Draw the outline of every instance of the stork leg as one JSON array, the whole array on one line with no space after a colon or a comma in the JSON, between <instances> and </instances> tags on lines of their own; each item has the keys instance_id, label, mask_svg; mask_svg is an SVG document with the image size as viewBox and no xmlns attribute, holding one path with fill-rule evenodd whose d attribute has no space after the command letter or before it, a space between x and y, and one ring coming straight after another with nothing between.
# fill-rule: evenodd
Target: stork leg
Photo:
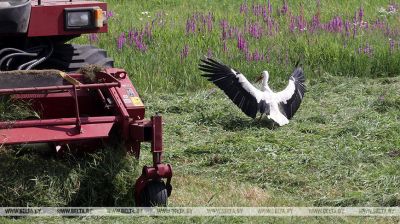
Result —
<instances>
[{"instance_id":1,"label":"stork leg","mask_svg":"<svg viewBox=\"0 0 400 224\"><path fill-rule=\"evenodd\" d=\"M261 113L258 119L258 123L260 121L264 113Z\"/></svg>"}]
</instances>

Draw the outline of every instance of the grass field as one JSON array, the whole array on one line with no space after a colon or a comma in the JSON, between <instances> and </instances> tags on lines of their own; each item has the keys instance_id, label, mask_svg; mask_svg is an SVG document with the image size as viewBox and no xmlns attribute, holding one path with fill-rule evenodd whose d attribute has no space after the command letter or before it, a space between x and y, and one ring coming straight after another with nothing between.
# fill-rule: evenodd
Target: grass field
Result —
<instances>
[{"instance_id":1,"label":"grass field","mask_svg":"<svg viewBox=\"0 0 400 224\"><path fill-rule=\"evenodd\" d=\"M399 124L400 94L400 82L399 15L396 2L380 1L367 2L317 1L288 1L287 7L280 1L271 1L272 11L266 1L245 2L237 1L125 1L109 0L109 7L113 14L109 17L110 32L103 35L78 38L77 43L91 43L108 50L118 66L126 69L146 104L148 116L159 111L165 119L164 136L166 154L164 159L174 167L173 193L169 201L169 206L400 206L400 128ZM5 206L131 206L133 202L133 185L143 165L149 164L150 154L146 152L140 161L125 156L120 147L111 145L94 153L79 156L69 153L63 158L57 158L46 153L24 147L11 150L0 149L0 205ZM211 55L237 68L252 80L263 70L270 71L272 86L282 88L296 61L302 58L307 78L308 91L301 107L290 124L281 128L271 127L264 121L258 122L246 117L227 98L221 91L216 91L200 75L196 65L204 55ZM134 221L141 223L165 222L170 223L196 222L312 223L399 223L397 218L249 218L141 218ZM25 218L15 220L0 218L0 222L11 223L41 222L130 223L133 219L89 218L82 219L42 218ZM3 112L1 117L6 120L10 116ZM19 111L8 107L2 111Z\"/></svg>"},{"instance_id":2,"label":"grass field","mask_svg":"<svg viewBox=\"0 0 400 224\"><path fill-rule=\"evenodd\" d=\"M351 1L351 4L346 4L341 1L318 2L313 0L303 1L287 1L286 8L282 1L271 1L268 8L268 1L253 1L249 2L225 0L215 1L208 0L198 1L141 1L114 1L109 1L113 13L110 19L110 33L106 35L92 36L93 43L108 50L114 58L117 65L130 71L135 82L142 92L169 92L202 89L210 85L198 74L197 64L202 56L212 56L226 62L253 78L265 68L274 76L274 80L282 82L286 80L296 61L300 58L304 61L308 79L318 78L326 72L335 75L377 77L395 76L400 69L399 28L400 23L395 3L389 5L387 1Z\"/></svg>"}]
</instances>

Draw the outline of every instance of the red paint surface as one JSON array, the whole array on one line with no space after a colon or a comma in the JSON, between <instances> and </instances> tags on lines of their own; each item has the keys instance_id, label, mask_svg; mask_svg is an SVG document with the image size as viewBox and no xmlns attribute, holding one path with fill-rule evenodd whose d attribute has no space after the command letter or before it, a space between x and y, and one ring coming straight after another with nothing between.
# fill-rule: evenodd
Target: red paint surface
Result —
<instances>
[{"instance_id":1,"label":"red paint surface","mask_svg":"<svg viewBox=\"0 0 400 224\"><path fill-rule=\"evenodd\" d=\"M60 118L58 119L54 119L32 120L24 120L5 122L0 122L0 129L20 128L29 127L36 127L58 125L70 125L75 124L76 120L76 118ZM112 116L105 116L101 117L81 117L81 120L82 124L87 124L108 123L113 123L118 122L118 117Z\"/></svg>"},{"instance_id":2,"label":"red paint surface","mask_svg":"<svg viewBox=\"0 0 400 224\"><path fill-rule=\"evenodd\" d=\"M163 149L162 134L162 117L160 116L153 116L151 120L152 122L152 152L155 153L162 153ZM159 162L154 162L157 163Z\"/></svg>"},{"instance_id":3,"label":"red paint surface","mask_svg":"<svg viewBox=\"0 0 400 224\"><path fill-rule=\"evenodd\" d=\"M96 75L95 81L87 81L82 74L69 74L82 84L74 86L67 82L59 86L0 89L0 95L9 94L13 100L28 101L36 112L40 114L41 119L33 120L22 120L10 122L0 122L0 144L17 144L47 142L78 145L80 151L85 146L78 142L90 140L99 142L103 139L108 138L111 130L114 126L120 128L118 132L121 139L126 142L127 151L133 150L136 156L140 156L140 143L146 141L151 143L152 160L153 164L149 167L145 166L142 174L138 179L135 186L135 193L136 205L140 205L140 196L143 190L150 181L155 180L166 179L166 185L169 196L172 190L171 182L172 168L169 164L162 164L163 147L162 128L162 117L157 115L148 120L144 120L144 106L136 106L125 96L130 94L135 97L139 97L129 77L123 69L110 68ZM111 106L106 99L112 99ZM89 144L88 147L95 148L94 144ZM75 87L76 95L72 94ZM79 122L81 130L79 132Z\"/></svg>"},{"instance_id":4,"label":"red paint surface","mask_svg":"<svg viewBox=\"0 0 400 224\"><path fill-rule=\"evenodd\" d=\"M75 0L71 2L63 0L42 0L42 4L38 6L37 1L33 0L32 3L32 7L30 20L28 30L28 37L49 36L71 36L78 35L86 33L102 33L107 32L107 23L101 28L92 29L88 30L70 31L64 31L64 9L67 8L88 7L92 7L96 6L100 7L103 11L107 11L107 4L103 2L91 1L79 1Z\"/></svg>"},{"instance_id":5,"label":"red paint surface","mask_svg":"<svg viewBox=\"0 0 400 224\"><path fill-rule=\"evenodd\" d=\"M75 125L59 125L49 126L27 127L23 128L3 129L0 130L0 144L17 144L28 143L51 142L85 140L97 138L104 138L108 137L110 130L114 123L102 123L98 124L82 124L82 133L79 133Z\"/></svg>"}]
</instances>

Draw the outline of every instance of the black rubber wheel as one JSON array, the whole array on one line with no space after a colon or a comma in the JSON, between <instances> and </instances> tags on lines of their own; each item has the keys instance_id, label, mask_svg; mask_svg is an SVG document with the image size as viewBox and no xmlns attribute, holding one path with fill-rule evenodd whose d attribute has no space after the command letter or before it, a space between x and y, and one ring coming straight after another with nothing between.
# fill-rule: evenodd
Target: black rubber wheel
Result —
<instances>
[{"instance_id":1,"label":"black rubber wheel","mask_svg":"<svg viewBox=\"0 0 400 224\"><path fill-rule=\"evenodd\" d=\"M85 66L90 64L94 64L99 65L103 67L113 67L114 63L113 59L107 56L107 52L103 49L88 45L64 44L54 46L54 51L51 57L44 63L42 67L47 68L63 70L63 71L70 72L76 71Z\"/></svg>"},{"instance_id":2,"label":"black rubber wheel","mask_svg":"<svg viewBox=\"0 0 400 224\"><path fill-rule=\"evenodd\" d=\"M143 191L142 197L141 200L141 206L148 207L158 206L159 207L163 207L167 206L167 202L168 198L166 186L164 182L162 181L150 181L146 186Z\"/></svg>"}]
</instances>

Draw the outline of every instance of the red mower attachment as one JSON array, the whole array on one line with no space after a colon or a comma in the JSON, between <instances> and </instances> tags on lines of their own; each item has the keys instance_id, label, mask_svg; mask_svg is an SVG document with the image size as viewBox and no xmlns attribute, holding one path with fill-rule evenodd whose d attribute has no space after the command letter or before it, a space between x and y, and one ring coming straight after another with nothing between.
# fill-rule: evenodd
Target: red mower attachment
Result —
<instances>
[{"instance_id":1,"label":"red mower attachment","mask_svg":"<svg viewBox=\"0 0 400 224\"><path fill-rule=\"evenodd\" d=\"M78 145L77 149L97 147L102 140L106 140L110 137L111 133L116 134L125 142L127 151L132 153L139 159L141 142L151 142L151 150L153 158L152 166L145 166L141 175L135 183L135 201L137 206L165 206L172 190L171 184L172 170L171 165L162 163L163 150L162 137L162 117L158 115L152 116L150 120L144 119L145 109L141 100L127 74L124 70L115 68L107 68L98 72L66 73L56 70L12 71L0 72L0 95L10 95L13 100L28 102L32 109L40 115L40 119L31 119L0 122L0 143L5 145L39 143L52 143L58 152L71 145ZM165 184L162 179L166 179Z\"/></svg>"}]
</instances>

